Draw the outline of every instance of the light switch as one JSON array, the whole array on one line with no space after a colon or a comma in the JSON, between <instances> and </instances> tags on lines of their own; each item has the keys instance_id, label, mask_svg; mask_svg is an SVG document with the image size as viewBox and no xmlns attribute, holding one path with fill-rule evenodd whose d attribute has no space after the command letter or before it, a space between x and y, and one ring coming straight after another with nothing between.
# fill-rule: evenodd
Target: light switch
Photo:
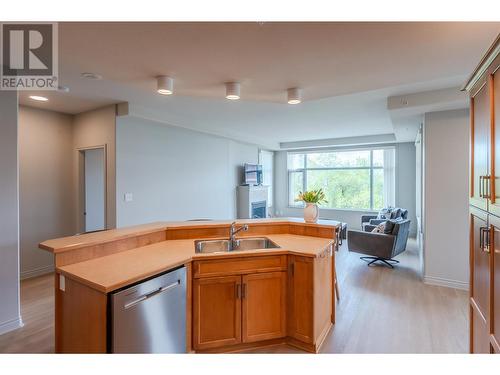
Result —
<instances>
[{"instance_id":1,"label":"light switch","mask_svg":"<svg viewBox=\"0 0 500 375\"><path fill-rule=\"evenodd\" d=\"M61 275L60 273L59 278L59 288L61 291L65 291L65 279L64 275Z\"/></svg>"},{"instance_id":2,"label":"light switch","mask_svg":"<svg viewBox=\"0 0 500 375\"><path fill-rule=\"evenodd\" d=\"M133 194L131 193L125 193L124 196L124 201L127 202L132 202L133 200Z\"/></svg>"}]
</instances>

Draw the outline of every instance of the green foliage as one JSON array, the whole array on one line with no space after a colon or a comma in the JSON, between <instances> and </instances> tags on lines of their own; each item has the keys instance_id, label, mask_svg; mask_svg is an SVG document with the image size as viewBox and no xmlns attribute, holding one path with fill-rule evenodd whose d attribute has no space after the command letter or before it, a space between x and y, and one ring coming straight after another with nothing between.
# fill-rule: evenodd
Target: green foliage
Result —
<instances>
[{"instance_id":1,"label":"green foliage","mask_svg":"<svg viewBox=\"0 0 500 375\"><path fill-rule=\"evenodd\" d=\"M321 188L317 190L312 190L303 192L299 192L299 194L295 201L302 201L306 203L314 203L318 204L321 203L328 203L328 202L325 197L325 195L322 189Z\"/></svg>"},{"instance_id":2,"label":"green foliage","mask_svg":"<svg viewBox=\"0 0 500 375\"><path fill-rule=\"evenodd\" d=\"M373 207L370 207L370 150L360 150L359 151L325 152L306 154L289 154L288 165L291 170L289 184L290 203L304 189L311 191L322 190L325 199L321 204L321 208L375 210L384 206L384 150L373 150L373 185ZM317 169L303 169L307 163L307 168L319 168ZM294 201L301 201L300 196ZM306 186L302 185L306 180Z\"/></svg>"},{"instance_id":3,"label":"green foliage","mask_svg":"<svg viewBox=\"0 0 500 375\"><path fill-rule=\"evenodd\" d=\"M321 206L326 208L345 209L355 209L370 210L370 173L368 169L347 169L345 170L311 170L304 173L307 174L307 190L316 190L321 189L325 198L325 202L321 202ZM383 207L384 178L382 169L378 170L374 170L373 187L373 209L378 209ZM295 197L302 189L302 173L292 173L290 184L291 193Z\"/></svg>"}]
</instances>

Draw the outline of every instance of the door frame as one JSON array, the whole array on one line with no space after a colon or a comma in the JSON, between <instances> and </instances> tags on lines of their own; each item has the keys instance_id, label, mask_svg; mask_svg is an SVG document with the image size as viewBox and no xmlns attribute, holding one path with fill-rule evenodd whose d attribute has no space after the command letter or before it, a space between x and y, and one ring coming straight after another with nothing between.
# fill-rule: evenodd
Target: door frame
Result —
<instances>
[{"instance_id":1,"label":"door frame","mask_svg":"<svg viewBox=\"0 0 500 375\"><path fill-rule=\"evenodd\" d=\"M108 170L107 166L108 162L108 155L107 144L76 148L78 164L78 206L78 229L77 227L78 233L88 233L86 230L85 210L86 206L85 195L85 151L91 150L102 149L104 154L103 162L104 178L104 230L108 229L108 193L107 195L108 187Z\"/></svg>"}]
</instances>

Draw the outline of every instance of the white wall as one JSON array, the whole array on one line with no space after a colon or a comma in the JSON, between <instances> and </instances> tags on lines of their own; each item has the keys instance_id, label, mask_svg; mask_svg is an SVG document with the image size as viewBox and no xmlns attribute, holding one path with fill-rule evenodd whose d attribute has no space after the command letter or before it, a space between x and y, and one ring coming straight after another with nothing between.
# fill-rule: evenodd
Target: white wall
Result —
<instances>
[{"instance_id":1,"label":"white wall","mask_svg":"<svg viewBox=\"0 0 500 375\"><path fill-rule=\"evenodd\" d=\"M241 181L241 167L245 162L256 163L258 158L258 147L207 134L176 127L153 121L129 116L117 117L116 136L116 164L117 168L116 189L117 226L119 227L161 220L185 220L198 218L229 219L236 217L236 187ZM124 202L125 193L133 193L133 202Z\"/></svg>"},{"instance_id":2,"label":"white wall","mask_svg":"<svg viewBox=\"0 0 500 375\"><path fill-rule=\"evenodd\" d=\"M0 330L1 334L22 326L22 321L20 313L19 294L19 209L18 186L18 113L17 92L9 91L0 91L0 213Z\"/></svg>"},{"instance_id":3,"label":"white wall","mask_svg":"<svg viewBox=\"0 0 500 375\"><path fill-rule=\"evenodd\" d=\"M409 219L412 221L410 235L416 235L415 200L415 148L413 143L401 143L396 145L396 192L395 197L397 206L409 209ZM288 207L288 196L287 153L286 151L275 152L275 194L274 198L276 207L275 212L277 216L282 216L303 217L303 210L300 208L292 208ZM361 218L362 214L371 214L364 211L320 209L320 218L331 219L341 221L347 223L349 229L354 229L359 230Z\"/></svg>"},{"instance_id":4,"label":"white wall","mask_svg":"<svg viewBox=\"0 0 500 375\"><path fill-rule=\"evenodd\" d=\"M85 148L106 145L106 164L107 172L106 187L107 191L106 198L107 229L116 227L116 203L115 148L115 124L116 110L115 105L105 107L75 115L73 124L74 128L74 135L73 146L75 150L74 154L74 169L75 193L78 198L76 214L76 224L79 231L84 231L84 206L82 176L79 172L81 168L82 159L80 154L76 150Z\"/></svg>"},{"instance_id":5,"label":"white wall","mask_svg":"<svg viewBox=\"0 0 500 375\"><path fill-rule=\"evenodd\" d=\"M74 212L75 200L72 177L73 153L72 144L73 137L72 124L72 116L54 112L20 106L19 111L19 156L20 236L21 278L33 277L53 270L53 255L38 248L38 243L47 239L75 234L75 219Z\"/></svg>"},{"instance_id":6,"label":"white wall","mask_svg":"<svg viewBox=\"0 0 500 375\"><path fill-rule=\"evenodd\" d=\"M427 283L467 289L469 280L469 262L468 186L469 130L469 115L467 109L429 113L425 114L424 121L424 244L424 281Z\"/></svg>"}]
</instances>

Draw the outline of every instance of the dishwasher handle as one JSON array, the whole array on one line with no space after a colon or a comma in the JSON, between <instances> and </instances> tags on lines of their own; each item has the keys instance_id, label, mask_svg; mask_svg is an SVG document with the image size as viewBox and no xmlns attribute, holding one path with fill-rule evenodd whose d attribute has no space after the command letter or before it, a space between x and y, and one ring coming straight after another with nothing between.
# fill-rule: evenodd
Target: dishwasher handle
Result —
<instances>
[{"instance_id":1,"label":"dishwasher handle","mask_svg":"<svg viewBox=\"0 0 500 375\"><path fill-rule=\"evenodd\" d=\"M130 302L125 304L124 307L126 310L133 307L141 302L156 296L164 292L166 292L180 285L181 284L181 280L180 279L175 282L169 285L161 287L149 293L145 294Z\"/></svg>"}]
</instances>

